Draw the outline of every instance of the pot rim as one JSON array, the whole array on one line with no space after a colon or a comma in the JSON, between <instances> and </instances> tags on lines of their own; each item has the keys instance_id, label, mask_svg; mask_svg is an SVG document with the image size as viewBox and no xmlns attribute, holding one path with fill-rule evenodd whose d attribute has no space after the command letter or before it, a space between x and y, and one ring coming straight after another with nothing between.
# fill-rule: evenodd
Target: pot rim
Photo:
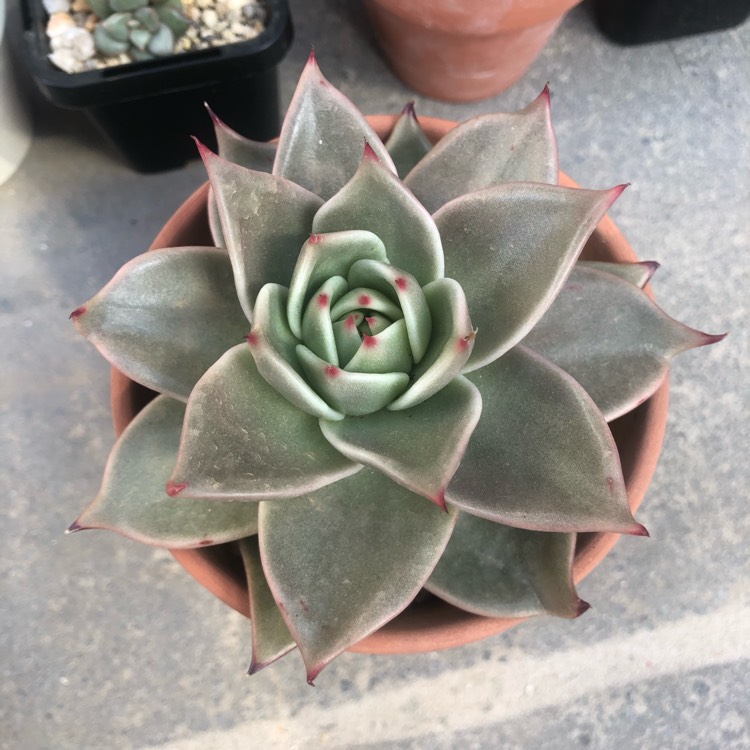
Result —
<instances>
[{"instance_id":1,"label":"pot rim","mask_svg":"<svg viewBox=\"0 0 750 750\"><path fill-rule=\"evenodd\" d=\"M384 626L348 649L354 652L377 654L400 654L440 650L470 643L504 631L528 618L491 618L466 612L434 597L426 602L411 605ZM658 390L642 404L610 425L617 442L626 482L630 507L633 512L640 506L653 476L661 449L666 428L669 388L667 375ZM247 586L236 549L236 542L214 547L169 551L197 582L235 610L249 617L249 603ZM173 214L156 237L150 249L191 243L174 241L188 232L208 231L206 206L209 184L204 182ZM119 436L130 421L154 394L112 367L111 376L111 403L115 432ZM632 248L610 217L605 215L584 249L584 256L627 262L638 261ZM573 567L574 580L577 584L602 561L620 537L618 533L599 532L579 535ZM438 118L419 117L420 123L431 140L436 142L458 123ZM381 137L388 135L398 116L376 115L367 118ZM572 179L561 172L560 185L578 187ZM653 298L651 287L647 285L645 292Z\"/></svg>"}]
</instances>

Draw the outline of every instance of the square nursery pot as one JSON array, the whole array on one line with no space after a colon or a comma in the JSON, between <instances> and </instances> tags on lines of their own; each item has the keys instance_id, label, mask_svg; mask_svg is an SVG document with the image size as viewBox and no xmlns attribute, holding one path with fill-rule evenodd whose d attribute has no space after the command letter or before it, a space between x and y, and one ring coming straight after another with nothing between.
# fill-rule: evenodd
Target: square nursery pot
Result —
<instances>
[{"instance_id":1,"label":"square nursery pot","mask_svg":"<svg viewBox=\"0 0 750 750\"><path fill-rule=\"evenodd\" d=\"M614 42L624 45L635 45L728 29L741 24L750 17L750 1L742 0L597 0L594 7L596 21L601 31Z\"/></svg>"},{"instance_id":2,"label":"square nursery pot","mask_svg":"<svg viewBox=\"0 0 750 750\"><path fill-rule=\"evenodd\" d=\"M212 125L203 104L208 102L230 126L257 140L268 140L279 134L277 67L291 45L293 29L287 0L264 0L268 20L265 30L255 39L197 51L179 53L164 58L71 74L58 69L46 58L50 51L45 31L46 15L40 0L21 0L24 52L30 72L44 95L53 103L64 108L84 110L132 167L141 172L155 172L177 168L198 155L190 136L195 136L208 145L216 144Z\"/></svg>"},{"instance_id":3,"label":"square nursery pot","mask_svg":"<svg viewBox=\"0 0 750 750\"><path fill-rule=\"evenodd\" d=\"M500 633L521 622L522 618L489 618L463 611L423 591L407 609L380 629L349 649L356 652L379 654L415 653L454 647ZM655 470L665 432L668 406L668 377L658 390L637 408L610 423L621 461L631 510L635 511L642 502ZM232 608L249 617L249 597L246 577L237 542L193 549L172 550L173 556L195 580ZM192 245L213 245L207 214L208 182L185 201L169 219L152 244L151 249ZM119 436L138 412L158 394L131 380L114 367L111 374L111 404L115 432ZM605 216L589 239L581 254L583 259L628 262L637 261L634 251L611 219ZM619 533L579 533L573 569L575 581L580 581L598 565L619 539ZM450 121L420 116L420 123L434 144L457 124ZM389 135L397 118L393 116L372 116L367 119L382 139ZM575 187L576 183L562 173L559 184ZM644 291L653 297L648 284Z\"/></svg>"}]
</instances>

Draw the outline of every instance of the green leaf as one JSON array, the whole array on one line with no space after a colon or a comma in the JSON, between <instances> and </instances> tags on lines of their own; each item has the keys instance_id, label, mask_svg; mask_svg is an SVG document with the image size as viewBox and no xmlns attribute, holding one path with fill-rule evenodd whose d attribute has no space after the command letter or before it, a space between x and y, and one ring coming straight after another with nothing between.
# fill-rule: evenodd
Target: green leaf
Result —
<instances>
[{"instance_id":1,"label":"green leaf","mask_svg":"<svg viewBox=\"0 0 750 750\"><path fill-rule=\"evenodd\" d=\"M261 503L259 516L261 556L268 581L288 626L300 648L311 682L334 657L393 618L411 602L432 570L447 542L455 522L455 511L445 512L393 482L379 472L365 469L355 476L303 497L283 502Z\"/></svg>"},{"instance_id":2,"label":"green leaf","mask_svg":"<svg viewBox=\"0 0 750 750\"><path fill-rule=\"evenodd\" d=\"M578 261L577 268L590 268L606 272L614 275L642 289L649 281L661 265L654 261L650 261L623 263L600 261Z\"/></svg>"},{"instance_id":3,"label":"green leaf","mask_svg":"<svg viewBox=\"0 0 750 750\"><path fill-rule=\"evenodd\" d=\"M466 299L460 285L452 279L444 278L431 283L423 289L430 313L432 324L432 333L425 357L412 372L412 383L407 391L387 407L392 410L407 409L427 399L442 388L459 374L471 354L474 345L475 335L469 315Z\"/></svg>"},{"instance_id":4,"label":"green leaf","mask_svg":"<svg viewBox=\"0 0 750 750\"><path fill-rule=\"evenodd\" d=\"M363 417L350 417L338 422L320 421L322 433L336 449L354 461L373 467L414 492L426 497L439 505L444 506L444 492L459 464L482 410L481 398L476 387L463 377L458 377L429 399L407 410L394 412L385 410Z\"/></svg>"},{"instance_id":5,"label":"green leaf","mask_svg":"<svg viewBox=\"0 0 750 750\"><path fill-rule=\"evenodd\" d=\"M404 372L373 373L349 372L324 361L303 345L299 345L296 350L299 361L313 387L334 410L347 415L360 416L371 413L383 408L397 397L406 388L410 377Z\"/></svg>"},{"instance_id":6,"label":"green leaf","mask_svg":"<svg viewBox=\"0 0 750 750\"><path fill-rule=\"evenodd\" d=\"M289 284L300 249L309 236L313 216L322 202L318 197L291 182L276 176L244 168L223 159L199 144L200 151L209 176L218 208L223 234L232 263L238 299L250 320L255 296L263 285L270 282Z\"/></svg>"},{"instance_id":7,"label":"green leaf","mask_svg":"<svg viewBox=\"0 0 750 750\"><path fill-rule=\"evenodd\" d=\"M228 351L197 384L188 403L178 459L167 490L182 497L198 497L227 500L257 500L294 497L337 481L358 471L362 467L349 461L331 447L320 433L317 419L301 411L288 401L259 374L249 348L243 344Z\"/></svg>"},{"instance_id":8,"label":"green leaf","mask_svg":"<svg viewBox=\"0 0 750 750\"><path fill-rule=\"evenodd\" d=\"M540 615L555 615L563 617L576 617L589 607L576 594L572 573L576 535L572 533L541 532L514 528L460 512L452 537L424 588L463 610L484 616L513 618Z\"/></svg>"},{"instance_id":9,"label":"green leaf","mask_svg":"<svg viewBox=\"0 0 750 750\"><path fill-rule=\"evenodd\" d=\"M358 328L364 317L362 313L350 313L346 318L333 323L333 330L340 366L346 366L360 347L362 340Z\"/></svg>"},{"instance_id":10,"label":"green leaf","mask_svg":"<svg viewBox=\"0 0 750 750\"><path fill-rule=\"evenodd\" d=\"M512 182L532 182L557 184L558 176L557 148L550 117L549 92L545 87L544 92L525 109L515 113L504 113L478 116L459 125L445 135L405 178L405 184L432 214L454 198L485 188Z\"/></svg>"},{"instance_id":11,"label":"green leaf","mask_svg":"<svg viewBox=\"0 0 750 750\"><path fill-rule=\"evenodd\" d=\"M310 386L305 379L297 358L296 349L299 343L287 324L285 312L287 305L288 290L284 287L274 284L266 284L258 294L254 310L254 326L247 338L258 371L268 383L291 403L310 415L333 420L342 419L344 415L331 408Z\"/></svg>"},{"instance_id":12,"label":"green leaf","mask_svg":"<svg viewBox=\"0 0 750 750\"><path fill-rule=\"evenodd\" d=\"M310 299L302 321L302 339L311 351L331 364L339 365L339 361L330 313L330 308L342 295L348 288L346 279L340 276L333 276L325 281L319 289Z\"/></svg>"},{"instance_id":13,"label":"green leaf","mask_svg":"<svg viewBox=\"0 0 750 750\"><path fill-rule=\"evenodd\" d=\"M415 278L398 268L377 261L361 260L352 265L348 277L350 287L361 287L379 292L397 302L404 317L414 362L419 363L424 356L430 340L432 327L429 309L424 293Z\"/></svg>"},{"instance_id":14,"label":"green leaf","mask_svg":"<svg viewBox=\"0 0 750 750\"><path fill-rule=\"evenodd\" d=\"M124 265L113 278L95 297L72 313L71 317L81 334L94 344L108 361L132 379L154 390L186 401L194 385L212 364L230 347L241 341L247 330L248 322L234 295L231 265L227 253L217 248L185 247L152 251L139 256Z\"/></svg>"},{"instance_id":15,"label":"green leaf","mask_svg":"<svg viewBox=\"0 0 750 750\"><path fill-rule=\"evenodd\" d=\"M413 364L405 320L401 319L389 325L379 332L364 336L358 349L344 368L348 371L354 372L377 373L400 372L410 374Z\"/></svg>"},{"instance_id":16,"label":"green leaf","mask_svg":"<svg viewBox=\"0 0 750 750\"><path fill-rule=\"evenodd\" d=\"M346 277L352 264L360 259L371 259L386 262L387 258L385 248L381 240L371 232L358 230L321 234L312 234L301 249L291 279L287 315L290 328L298 338L302 338L302 314L313 293L331 276L339 276Z\"/></svg>"},{"instance_id":17,"label":"green leaf","mask_svg":"<svg viewBox=\"0 0 750 750\"><path fill-rule=\"evenodd\" d=\"M169 548L192 548L232 541L257 533L258 525L257 504L233 504L209 501L170 498L165 491L165 485L176 460L185 410L185 404L161 395L147 405L133 420L118 440L107 463L101 488L96 498L71 527L71 532L83 529L108 529L144 543Z\"/></svg>"},{"instance_id":18,"label":"green leaf","mask_svg":"<svg viewBox=\"0 0 750 750\"><path fill-rule=\"evenodd\" d=\"M207 210L209 227L212 239L216 247L222 248L226 248L226 241L224 237L218 206L212 189L209 185L207 200Z\"/></svg>"},{"instance_id":19,"label":"green leaf","mask_svg":"<svg viewBox=\"0 0 750 750\"><path fill-rule=\"evenodd\" d=\"M409 102L402 112L385 144L388 151L397 169L398 175L403 179L412 169L431 149L432 145L417 120L413 102Z\"/></svg>"},{"instance_id":20,"label":"green leaf","mask_svg":"<svg viewBox=\"0 0 750 750\"><path fill-rule=\"evenodd\" d=\"M473 434L463 459L446 493L446 501L469 513L513 526L543 531L610 531L643 535L646 530L631 517L616 445L606 424L588 395L569 375L531 351L520 346L468 377L479 389L482 399L482 416Z\"/></svg>"},{"instance_id":21,"label":"green leaf","mask_svg":"<svg viewBox=\"0 0 750 750\"><path fill-rule=\"evenodd\" d=\"M251 663L247 673L254 674L294 649L296 645L283 619L266 580L261 561L258 537L254 536L239 541L239 545L247 578L249 592L253 650Z\"/></svg>"},{"instance_id":22,"label":"green leaf","mask_svg":"<svg viewBox=\"0 0 750 750\"><path fill-rule=\"evenodd\" d=\"M444 261L440 236L431 216L389 169L379 161L371 149L366 148L357 172L343 188L320 208L313 221L313 231L319 233L353 229L367 230L377 235L384 244L389 263L410 273L423 285L443 276Z\"/></svg>"},{"instance_id":23,"label":"green leaf","mask_svg":"<svg viewBox=\"0 0 750 750\"><path fill-rule=\"evenodd\" d=\"M369 143L379 158L395 172L395 168L385 147L363 116L350 101L324 78L311 54L284 119L273 169L273 173L296 183L326 200L339 191L355 173L361 159L364 142Z\"/></svg>"},{"instance_id":24,"label":"green leaf","mask_svg":"<svg viewBox=\"0 0 750 750\"><path fill-rule=\"evenodd\" d=\"M714 343L724 337L709 335L687 327L667 315L633 284L594 268L576 267L555 301L542 319L524 340L524 344L565 370L587 391L609 422L630 411L654 393L666 375L671 357L688 349Z\"/></svg>"},{"instance_id":25,"label":"green leaf","mask_svg":"<svg viewBox=\"0 0 750 750\"><path fill-rule=\"evenodd\" d=\"M206 108L213 122L218 148L218 154L224 159L248 169L269 173L272 171L277 145L271 142L260 142L249 139L241 135L224 123L206 103Z\"/></svg>"},{"instance_id":26,"label":"green leaf","mask_svg":"<svg viewBox=\"0 0 750 750\"><path fill-rule=\"evenodd\" d=\"M622 186L606 191L591 191L539 184L517 183L493 188L459 198L444 206L434 217L443 239L446 262L446 275L459 281L468 299L473 323L478 329L477 338L466 368L469 372L490 363L521 340L541 317L557 294L587 239L614 200L622 191Z\"/></svg>"}]
</instances>

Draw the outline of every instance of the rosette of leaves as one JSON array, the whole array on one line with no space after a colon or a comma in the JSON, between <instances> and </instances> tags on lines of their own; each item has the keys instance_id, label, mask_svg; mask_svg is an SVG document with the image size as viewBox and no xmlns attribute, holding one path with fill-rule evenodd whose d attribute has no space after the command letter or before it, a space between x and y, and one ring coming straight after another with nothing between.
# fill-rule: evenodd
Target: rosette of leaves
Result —
<instances>
[{"instance_id":1,"label":"rosette of leaves","mask_svg":"<svg viewBox=\"0 0 750 750\"><path fill-rule=\"evenodd\" d=\"M185 33L191 24L184 12L181 0L89 0L90 6L100 20L94 29L93 35L95 46L100 53L107 56L130 55L135 62L173 54L175 41Z\"/></svg>"},{"instance_id":2,"label":"rosette of leaves","mask_svg":"<svg viewBox=\"0 0 750 750\"><path fill-rule=\"evenodd\" d=\"M328 83L311 57L286 116L278 146L247 141L215 119L222 157L200 147L213 189L208 211L218 247L181 247L149 252L127 263L104 289L73 314L77 327L121 372L161 394L132 421L113 449L98 496L70 529L107 528L150 544L181 549L238 540L246 568L253 628L253 672L299 645L310 682L332 658L400 613L423 588L469 612L490 616L578 615L588 606L576 595L571 570L577 532L606 531L643 535L647 531L631 516L619 458L607 422L641 404L661 384L672 354L719 339L683 326L665 314L641 291L655 265L576 263L579 251L622 187L596 191L560 187L547 91L521 113L480 116L457 127L432 147L408 106L384 145L349 100Z\"/></svg>"}]
</instances>

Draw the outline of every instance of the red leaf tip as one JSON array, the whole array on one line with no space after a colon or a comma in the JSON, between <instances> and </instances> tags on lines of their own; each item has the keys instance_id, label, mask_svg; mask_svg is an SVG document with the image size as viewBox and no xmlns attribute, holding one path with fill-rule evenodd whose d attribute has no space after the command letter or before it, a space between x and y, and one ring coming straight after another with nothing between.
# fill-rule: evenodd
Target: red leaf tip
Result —
<instances>
[{"instance_id":1,"label":"red leaf tip","mask_svg":"<svg viewBox=\"0 0 750 750\"><path fill-rule=\"evenodd\" d=\"M245 339L250 346L257 346L259 342L259 338L257 332L251 330L245 337Z\"/></svg>"},{"instance_id":2,"label":"red leaf tip","mask_svg":"<svg viewBox=\"0 0 750 750\"><path fill-rule=\"evenodd\" d=\"M341 370L337 366L331 365L327 365L324 371L326 375L330 378L334 378L340 376Z\"/></svg>"},{"instance_id":3,"label":"red leaf tip","mask_svg":"<svg viewBox=\"0 0 750 750\"><path fill-rule=\"evenodd\" d=\"M607 207L610 208L619 197L632 183L623 183L612 188L605 193L607 193L608 203Z\"/></svg>"},{"instance_id":4,"label":"red leaf tip","mask_svg":"<svg viewBox=\"0 0 750 750\"><path fill-rule=\"evenodd\" d=\"M362 343L364 347L368 348L372 348L378 345L378 341L376 336L369 335L365 335L362 339Z\"/></svg>"},{"instance_id":5,"label":"red leaf tip","mask_svg":"<svg viewBox=\"0 0 750 750\"><path fill-rule=\"evenodd\" d=\"M550 86L549 82L546 82L544 87L538 98L545 102L547 106L550 106L551 100Z\"/></svg>"},{"instance_id":6,"label":"red leaf tip","mask_svg":"<svg viewBox=\"0 0 750 750\"><path fill-rule=\"evenodd\" d=\"M363 156L363 159L375 162L380 164L380 160L376 153L371 146L368 141L365 141Z\"/></svg>"},{"instance_id":7,"label":"red leaf tip","mask_svg":"<svg viewBox=\"0 0 750 750\"><path fill-rule=\"evenodd\" d=\"M579 598L578 601L576 610L575 617L579 617L591 608L591 605L587 602Z\"/></svg>"},{"instance_id":8,"label":"red leaf tip","mask_svg":"<svg viewBox=\"0 0 750 750\"><path fill-rule=\"evenodd\" d=\"M204 101L204 106L212 121L215 125L220 126L224 124L222 120L217 116L208 103Z\"/></svg>"},{"instance_id":9,"label":"red leaf tip","mask_svg":"<svg viewBox=\"0 0 750 750\"><path fill-rule=\"evenodd\" d=\"M650 534L644 525L636 522L636 523L632 530L629 532L631 535L645 537L650 537Z\"/></svg>"},{"instance_id":10,"label":"red leaf tip","mask_svg":"<svg viewBox=\"0 0 750 750\"><path fill-rule=\"evenodd\" d=\"M83 530L85 530L89 527L83 526L85 525L80 524L78 520L76 520L66 529L65 534L71 534Z\"/></svg>"},{"instance_id":11,"label":"red leaf tip","mask_svg":"<svg viewBox=\"0 0 750 750\"><path fill-rule=\"evenodd\" d=\"M204 144L195 136L191 136L195 143L199 152L199 154L204 163L207 164L208 160L213 157L217 157L217 155L209 148Z\"/></svg>"},{"instance_id":12,"label":"red leaf tip","mask_svg":"<svg viewBox=\"0 0 750 750\"><path fill-rule=\"evenodd\" d=\"M397 277L394 281L395 285L402 291L406 289L408 284L406 278L402 277Z\"/></svg>"},{"instance_id":13,"label":"red leaf tip","mask_svg":"<svg viewBox=\"0 0 750 750\"><path fill-rule=\"evenodd\" d=\"M321 234L310 234L308 241L311 244L318 244L322 241L322 237L323 238Z\"/></svg>"},{"instance_id":14,"label":"red leaf tip","mask_svg":"<svg viewBox=\"0 0 750 750\"><path fill-rule=\"evenodd\" d=\"M447 513L448 509L447 505L445 501L445 488L442 488L434 495L429 498L432 502L436 504L440 509Z\"/></svg>"},{"instance_id":15,"label":"red leaf tip","mask_svg":"<svg viewBox=\"0 0 750 750\"><path fill-rule=\"evenodd\" d=\"M174 497L181 493L188 485L188 483L176 483L171 481L166 484L166 492L170 497Z\"/></svg>"},{"instance_id":16,"label":"red leaf tip","mask_svg":"<svg viewBox=\"0 0 750 750\"><path fill-rule=\"evenodd\" d=\"M307 674L307 683L311 686L315 688L314 681L326 665L326 663L322 663L308 669Z\"/></svg>"},{"instance_id":17,"label":"red leaf tip","mask_svg":"<svg viewBox=\"0 0 750 750\"><path fill-rule=\"evenodd\" d=\"M712 334L700 333L701 341L698 345L703 346L709 345L720 342L726 338L729 332L725 332L720 334Z\"/></svg>"},{"instance_id":18,"label":"red leaf tip","mask_svg":"<svg viewBox=\"0 0 750 750\"><path fill-rule=\"evenodd\" d=\"M311 47L310 53L307 60L306 65L313 67L317 67L317 61L314 47Z\"/></svg>"},{"instance_id":19,"label":"red leaf tip","mask_svg":"<svg viewBox=\"0 0 750 750\"><path fill-rule=\"evenodd\" d=\"M406 103L402 111L402 116L407 116L413 119L416 119L415 103L413 100Z\"/></svg>"},{"instance_id":20,"label":"red leaf tip","mask_svg":"<svg viewBox=\"0 0 750 750\"><path fill-rule=\"evenodd\" d=\"M86 312L86 305L77 308L70 313L69 318L70 320L74 320L82 315Z\"/></svg>"}]
</instances>

